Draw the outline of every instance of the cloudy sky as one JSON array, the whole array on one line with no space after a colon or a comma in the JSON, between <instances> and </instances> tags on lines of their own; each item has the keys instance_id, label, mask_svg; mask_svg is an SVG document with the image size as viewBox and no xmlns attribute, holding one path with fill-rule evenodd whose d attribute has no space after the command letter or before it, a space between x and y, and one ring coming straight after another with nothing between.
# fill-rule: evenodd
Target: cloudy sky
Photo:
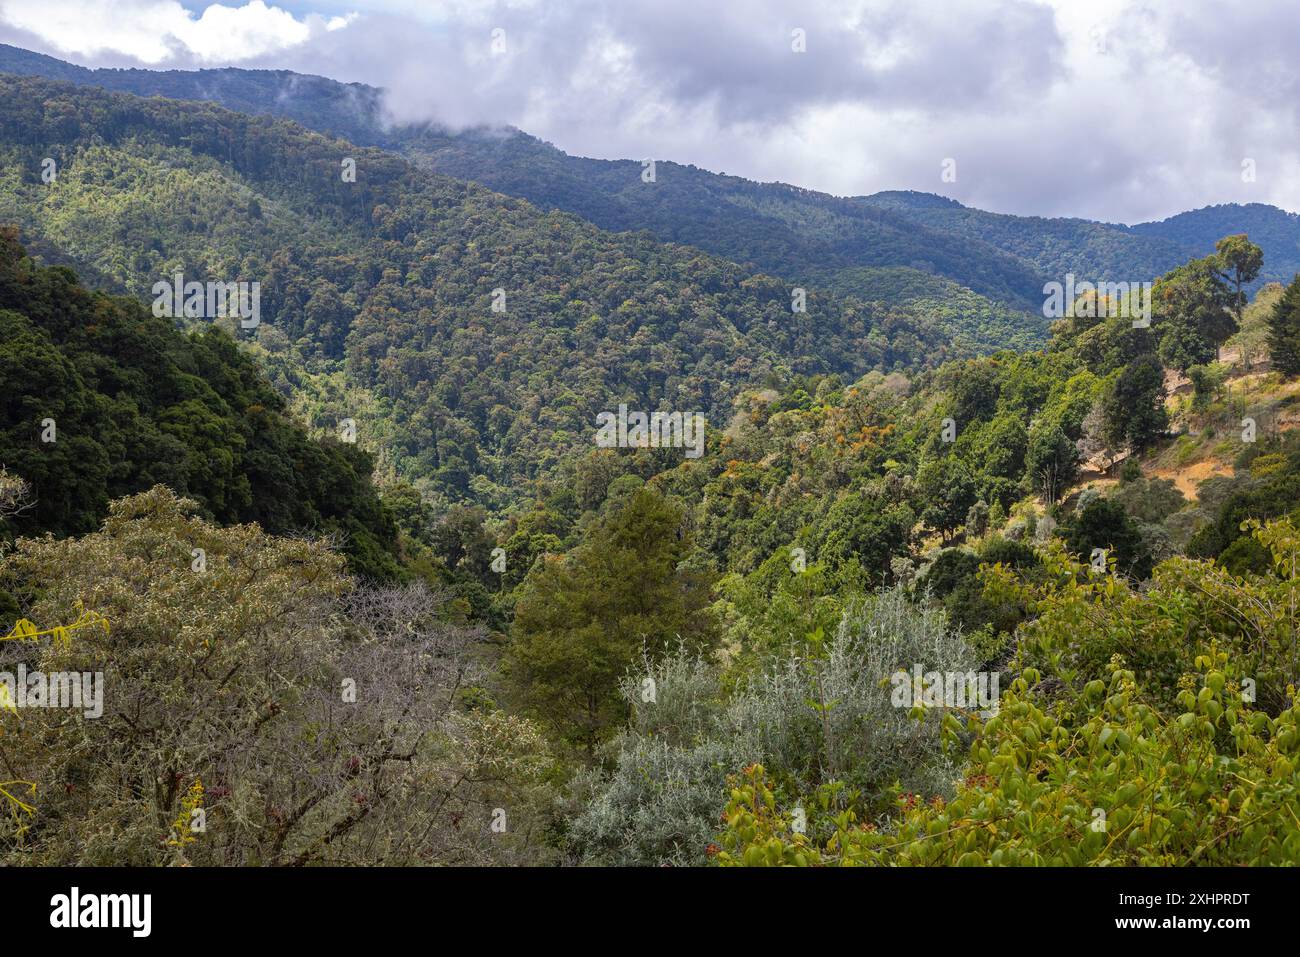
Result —
<instances>
[{"instance_id":1,"label":"cloudy sky","mask_svg":"<svg viewBox=\"0 0 1300 957\"><path fill-rule=\"evenodd\" d=\"M1243 0L1235 5L1198 0L365 0L227 0L0 0L0 40L86 65L189 69L229 65L284 68L384 86L397 119L515 125L572 153L605 158L670 159L762 180L777 180L845 195L906 188L939 192L984 209L1023 214L1066 215L1133 223L1217 202L1267 202L1300 212L1300 62L1293 39L1300 34L1300 5L1291 0Z\"/></svg>"}]
</instances>

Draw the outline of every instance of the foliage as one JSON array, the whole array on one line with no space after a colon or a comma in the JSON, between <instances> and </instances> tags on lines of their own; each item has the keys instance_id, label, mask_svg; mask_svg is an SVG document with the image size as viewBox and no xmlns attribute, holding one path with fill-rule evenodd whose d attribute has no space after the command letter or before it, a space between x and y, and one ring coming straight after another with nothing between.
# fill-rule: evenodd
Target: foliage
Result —
<instances>
[{"instance_id":1,"label":"foliage","mask_svg":"<svg viewBox=\"0 0 1300 957\"><path fill-rule=\"evenodd\" d=\"M1114 562L1117 570L1139 581L1148 577L1151 573L1152 561L1137 525L1128 515L1120 503L1098 497L1079 510L1063 528L1065 544L1086 564L1097 549L1104 551L1107 563Z\"/></svg>"},{"instance_id":2,"label":"foliage","mask_svg":"<svg viewBox=\"0 0 1300 957\"><path fill-rule=\"evenodd\" d=\"M1244 236L1224 237L1219 243L1231 260L1230 265L1218 255L1192 261L1176 268L1158 281L1152 291L1155 327L1160 334L1159 353L1164 363L1185 372L1194 365L1204 365L1217 358L1217 350L1237 329L1237 320L1231 311L1239 305L1240 292L1229 289L1220 270L1231 270L1234 281L1249 282L1258 271L1258 263L1251 267L1254 258L1262 254Z\"/></svg>"},{"instance_id":3,"label":"foliage","mask_svg":"<svg viewBox=\"0 0 1300 957\"><path fill-rule=\"evenodd\" d=\"M343 574L344 560L321 540L274 538L252 524L221 528L196 517L197 505L158 488L114 503L101 531L76 539L22 539L0 562L0 578L39 622L73 621L89 606L112 622L112 630L81 628L66 642L28 641L5 644L7 671L21 660L30 671L100 673L102 715L65 708L21 708L2 714L6 760L33 787L35 811L29 820L0 831L5 863L65 865L157 865L172 862L233 865L476 863L520 860L539 806L548 759L540 732L525 720L490 709L465 710L459 698L479 677L471 650L481 634L440 621L441 597L418 586L357 590ZM195 782L201 782L204 833L176 831L199 806ZM489 811L495 806L508 807L512 823L504 835L490 831ZM191 550L206 551L206 569L192 567Z\"/></svg>"},{"instance_id":4,"label":"foliage","mask_svg":"<svg viewBox=\"0 0 1300 957\"><path fill-rule=\"evenodd\" d=\"M703 863L721 811L720 795L727 776L758 760L769 766L783 793L798 795L833 780L848 780L857 793L852 803L861 813L880 814L889 810L895 785L937 794L949 794L957 770L940 748L938 722L915 720L895 702L890 677L902 669L970 671L978 664L972 651L939 611L912 604L902 589L894 589L849 607L832 637L813 632L802 647L774 659L728 694L716 666L683 650L629 673L622 686L633 720L611 747L613 770L587 782L592 795L569 829L575 849L589 862L622 864Z\"/></svg>"},{"instance_id":5,"label":"foliage","mask_svg":"<svg viewBox=\"0 0 1300 957\"><path fill-rule=\"evenodd\" d=\"M1243 523L1249 519L1265 520L1294 515L1300 507L1300 445L1293 436L1284 436L1280 441L1262 446L1255 457L1229 481L1223 482L1208 499L1202 494L1201 506L1210 506L1209 521L1193 535L1187 547L1188 554L1198 557L1212 558L1220 556L1237 542L1252 537L1243 531Z\"/></svg>"},{"instance_id":6,"label":"foliage","mask_svg":"<svg viewBox=\"0 0 1300 957\"><path fill-rule=\"evenodd\" d=\"M839 802L840 786L832 782L797 799L808 815L806 829L794 827L793 801L774 785L764 766L751 767L733 780L717 861L734 865L1199 865L1288 864L1300 863L1300 823L1293 811L1300 789L1300 716L1294 696L1300 663L1296 653L1294 611L1300 534L1288 521L1255 528L1255 535L1273 556L1274 577L1242 582L1210 565L1177 559L1158 568L1150 591L1136 594L1114 577L1098 583L1058 555L1050 560L1046 580L1029 588L1038 617L1022 629L1020 674L1003 695L996 716L945 722L945 730L973 735L963 783L951 801L902 796L898 820L882 828Z\"/></svg>"},{"instance_id":7,"label":"foliage","mask_svg":"<svg viewBox=\"0 0 1300 957\"><path fill-rule=\"evenodd\" d=\"M979 728L966 777L953 800L923 803L908 795L901 803L902 819L888 830L860 824L853 810L838 810L830 787L806 803L818 816L808 824L810 835L794 831L789 810L779 805L762 766L752 767L732 787L718 861L721 865L886 866L1187 866L1294 865L1300 861L1300 827L1293 810L1300 793L1300 714L1294 706L1273 718L1242 703L1236 671L1226 656L1204 656L1195 683L1180 692L1180 714L1166 715L1149 705L1132 672L1116 657L1107 680L1095 679L1079 698L1066 704L1048 702L1022 677L1005 694L1001 713Z\"/></svg>"},{"instance_id":8,"label":"foliage","mask_svg":"<svg viewBox=\"0 0 1300 957\"><path fill-rule=\"evenodd\" d=\"M549 212L470 184L425 172L390 153L315 134L282 120L229 112L209 104L134 97L27 77L0 77L4 108L0 113L0 218L18 223L41 249L140 297L179 271L189 280L259 281L262 319L255 336L285 383L302 391L312 425L331 432L352 417L362 444L381 439L396 468L441 503L496 497L517 505L531 480L554 476L565 456L590 450L595 417L626 400L632 409L700 411L713 423L725 417L738 390L777 377L913 367L951 354L952 337L917 310L809 290L806 313L792 313L791 282L641 233L608 234L563 212ZM57 158L57 180L41 182L41 159ZM340 177L343 158L357 160L355 184ZM340 372L348 387L340 396L325 386Z\"/></svg>"},{"instance_id":9,"label":"foliage","mask_svg":"<svg viewBox=\"0 0 1300 957\"><path fill-rule=\"evenodd\" d=\"M610 736L626 715L617 684L627 668L644 655L656 660L680 641L697 651L712 646L716 636L707 614L709 577L679 566L690 547L680 507L643 488L616 509L570 555L548 557L534 567L520 588L510 642L502 667L517 699L562 741L594 758L598 744Z\"/></svg>"},{"instance_id":10,"label":"foliage","mask_svg":"<svg viewBox=\"0 0 1300 957\"><path fill-rule=\"evenodd\" d=\"M1300 375L1300 273L1287 287L1274 307L1269 319L1269 350L1275 367L1289 377Z\"/></svg>"},{"instance_id":11,"label":"foliage","mask_svg":"<svg viewBox=\"0 0 1300 957\"><path fill-rule=\"evenodd\" d=\"M1296 287L1244 298L1296 254L1268 207L1215 208L1140 227L996 216L920 192L840 198L660 162L650 184L637 164L575 159L517 132L390 127L377 120L377 92L282 74L93 72L0 49L0 61L73 83L0 76L0 219L20 224L42 267L24 257L11 230L0 237L0 522L0 659L33 667L103 670L114 684L103 716L4 706L6 863L594 863L1294 863L1294 732L1296 532L1283 518L1300 510L1300 452L1291 440L1236 441L1215 355L1227 339L1247 370L1261 360L1266 330L1284 372ZM76 280L138 297L175 275L260 282L264 322L250 336L228 319L154 317L136 300L85 291ZM1152 326L1085 309L1044 329L1039 290L1065 271L1157 279ZM896 701L890 679L914 669L1009 669L1016 678L997 715ZM592 448L595 414L623 405L706 414L703 455L672 448ZM1158 471L1236 455L1237 473L1204 481L1191 503ZM309 124L109 91L201 98ZM1070 492L1127 453L1122 481ZM344 419L358 428L357 446L335 438ZM1289 424L1277 390L1269 427ZM44 418L57 422L58 442L40 442ZM57 158L57 179L39 177L43 157Z\"/></svg>"},{"instance_id":12,"label":"foliage","mask_svg":"<svg viewBox=\"0 0 1300 957\"><path fill-rule=\"evenodd\" d=\"M12 229L0 234L0 458L28 487L32 506L9 515L9 532L75 534L92 530L104 516L109 500L163 483L198 502L206 514L222 522L257 522L273 533L312 531L338 535L355 571L368 577L389 580L397 575L395 528L370 482L371 458L355 447L332 441L314 442L285 415L283 401L223 331L212 328L186 336L133 301L86 291L66 268L41 268L25 257Z\"/></svg>"},{"instance_id":13,"label":"foliage","mask_svg":"<svg viewBox=\"0 0 1300 957\"><path fill-rule=\"evenodd\" d=\"M1168 424L1168 416L1164 406L1163 370L1155 357L1147 356L1124 368L1120 373L1105 400L1106 439L1112 448L1129 448L1139 451L1149 448L1164 432Z\"/></svg>"}]
</instances>

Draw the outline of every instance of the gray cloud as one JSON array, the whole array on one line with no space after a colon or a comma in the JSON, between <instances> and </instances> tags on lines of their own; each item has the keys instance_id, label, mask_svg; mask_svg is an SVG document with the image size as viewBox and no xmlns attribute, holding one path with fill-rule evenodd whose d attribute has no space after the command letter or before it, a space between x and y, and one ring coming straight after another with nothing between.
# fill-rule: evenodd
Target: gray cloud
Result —
<instances>
[{"instance_id":1,"label":"gray cloud","mask_svg":"<svg viewBox=\"0 0 1300 957\"><path fill-rule=\"evenodd\" d=\"M939 192L991 210L1136 222L1215 202L1260 201L1300 210L1300 72L1290 47L1300 16L1285 0L1258 0L1245 12L1194 0L1156 4L1134 0L1099 0L1086 6L1061 0L761 0L716 5L693 0L455 0L435 9L412 0L320 6L304 0L290 6L311 35L237 60L237 65L292 69L384 86L395 119L516 125L576 154L610 158L665 158L763 180L775 179L846 195L903 187ZM10 41L89 65L131 65L130 55L110 49L70 55L38 28ZM166 0L118 0L119 16L148 34L150 6ZM210 56L171 41L172 55L156 67L215 66ZM322 29L329 17L355 9L361 15L341 29ZM256 12L257 22L275 22L286 36L296 28L277 13ZM791 51L791 30L805 30L807 53ZM957 182L941 181L941 163L956 160ZM1241 163L1256 161L1257 181L1242 181ZM504 53L492 53L493 30L503 30ZM47 0L46 7L75 6L84 0Z\"/></svg>"}]
</instances>

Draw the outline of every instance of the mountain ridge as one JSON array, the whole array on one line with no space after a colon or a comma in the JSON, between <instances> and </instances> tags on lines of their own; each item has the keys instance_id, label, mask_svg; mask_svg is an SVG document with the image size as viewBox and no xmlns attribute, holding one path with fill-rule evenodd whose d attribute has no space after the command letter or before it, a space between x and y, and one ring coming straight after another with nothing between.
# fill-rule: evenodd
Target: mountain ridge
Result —
<instances>
[{"instance_id":1,"label":"mountain ridge","mask_svg":"<svg viewBox=\"0 0 1300 957\"><path fill-rule=\"evenodd\" d=\"M262 321L253 344L307 421L327 432L349 417L408 474L451 500L472 497L504 503L582 442L596 413L622 401L704 410L721 423L738 388L799 374L834 373L853 379L873 368L902 369L973 352L924 312L807 291L804 313L793 310L791 286L688 246L662 242L647 232L609 233L578 218L423 169L392 153L326 137L281 118L235 113L210 103L140 97L36 77L0 76L0 220L18 224L35 247L60 249L68 261L139 297L180 271L189 279L260 281ZM56 159L57 175L47 183L40 175L45 158ZM355 183L341 175L347 158L356 162Z\"/></svg>"},{"instance_id":2,"label":"mountain ridge","mask_svg":"<svg viewBox=\"0 0 1300 957\"><path fill-rule=\"evenodd\" d=\"M519 130L476 127L455 131L434 124L392 125L384 113L382 89L293 72L228 68L202 71L93 70L0 44L0 72L48 76L137 94L208 100L238 111L283 116L325 133L396 152L428 168L527 200L544 209L564 209L610 231L646 229L664 241L685 243L797 283L804 282L869 300L888 294L861 269L906 269L943 276L1016 314L1018 326L1041 338L1042 323L1028 316L1041 307L1043 284L1066 274L1135 280L1151 279L1192 256L1207 254L1225 233L1248 231L1264 247L1268 272L1258 281L1285 280L1300 269L1300 217L1266 204L1222 204L1179 213L1162 221L1127 225L1070 217L1019 216L984 211L933 193L890 189L864 196L841 197L791 184L758 182L667 160L657 161L654 192L641 181L641 162L574 157L540 138Z\"/></svg>"}]
</instances>

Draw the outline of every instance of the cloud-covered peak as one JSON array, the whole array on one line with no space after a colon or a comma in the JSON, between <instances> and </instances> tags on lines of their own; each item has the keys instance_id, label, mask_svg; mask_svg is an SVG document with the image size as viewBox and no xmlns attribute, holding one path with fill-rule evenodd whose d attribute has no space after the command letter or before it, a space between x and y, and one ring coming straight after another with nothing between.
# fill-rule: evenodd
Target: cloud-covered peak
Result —
<instances>
[{"instance_id":1,"label":"cloud-covered peak","mask_svg":"<svg viewBox=\"0 0 1300 957\"><path fill-rule=\"evenodd\" d=\"M175 0L0 0L0 39L92 66L206 67L224 64L292 69L381 86L396 120L517 126L573 153L608 158L661 158L853 196L898 188L944 193L967 204L1009 212L1135 222L1217 202L1265 202L1300 210L1300 70L1286 43L1300 26L1300 11L1283 0L1256 3L1223 26L1223 10L1198 0L1158 7L1140 0L1102 0L1088 4L1026 0L755 0L724 5L685 0L456 0L435 5L409 0L183 5Z\"/></svg>"}]
</instances>

